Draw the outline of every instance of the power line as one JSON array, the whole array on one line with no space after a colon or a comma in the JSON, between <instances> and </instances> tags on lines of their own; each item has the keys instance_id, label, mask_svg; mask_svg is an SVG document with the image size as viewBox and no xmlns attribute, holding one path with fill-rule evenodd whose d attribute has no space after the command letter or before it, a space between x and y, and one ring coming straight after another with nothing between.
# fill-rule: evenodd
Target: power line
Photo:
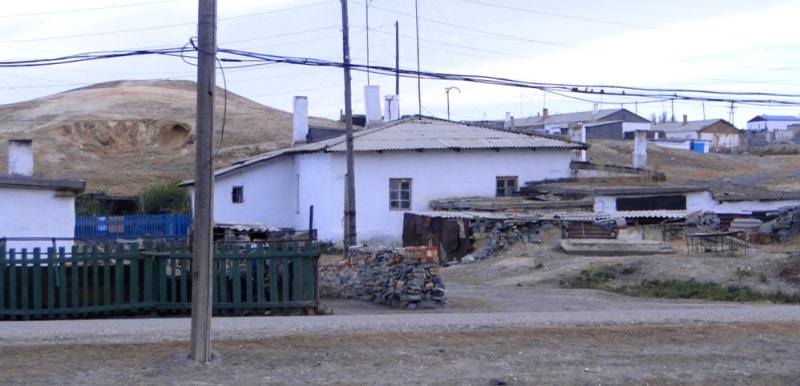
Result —
<instances>
[{"instance_id":1,"label":"power line","mask_svg":"<svg viewBox=\"0 0 800 386\"><path fill-rule=\"evenodd\" d=\"M74 9L69 10L53 11L39 12L20 14L0 15L0 18L11 18L24 17L37 16L54 15L72 13L77 13L94 11L136 7L143 6L166 3L178 2L180 0L162 0L160 1L155 1L142 3L126 4L102 7L97 7Z\"/></svg>"},{"instance_id":2,"label":"power line","mask_svg":"<svg viewBox=\"0 0 800 386\"><path fill-rule=\"evenodd\" d=\"M350 63L351 70L392 76L399 75L406 78L421 78L511 87L535 89L561 96L591 102L580 95L620 99L616 101L608 101L609 104L634 103L631 99L636 99L640 103L645 103L641 99L655 101L700 101L729 103L760 106L771 105L796 106L800 105L800 94L753 92L721 91L683 88L660 88L617 85L573 84L526 81L493 76L448 73L403 69L387 66L366 65ZM0 68L38 67L105 59L110 59L146 55L160 55L184 58L187 63L193 64L186 59L196 59L186 53L195 52L193 48L181 47L149 50L92 52L53 58L10 61L0 61ZM343 68L343 63L337 61L303 57L291 57L231 49L218 48L218 52L229 57L221 57L220 61L226 63L229 70L240 68L278 64L299 65L317 67Z\"/></svg>"}]
</instances>

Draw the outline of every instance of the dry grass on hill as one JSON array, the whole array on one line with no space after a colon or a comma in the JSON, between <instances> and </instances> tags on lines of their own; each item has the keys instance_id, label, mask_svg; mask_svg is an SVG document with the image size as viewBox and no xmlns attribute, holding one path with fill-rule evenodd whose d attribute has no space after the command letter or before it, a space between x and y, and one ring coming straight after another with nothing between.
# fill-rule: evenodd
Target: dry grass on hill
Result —
<instances>
[{"instance_id":1,"label":"dry grass on hill","mask_svg":"<svg viewBox=\"0 0 800 386\"><path fill-rule=\"evenodd\" d=\"M87 191L124 195L137 194L148 186L176 179L186 179L194 176L196 88L194 82L162 80L147 81L122 81L103 83L21 103L0 106L0 137L2 141L21 138L33 139L35 158L35 176L45 178L66 178L87 180ZM261 105L233 93L217 90L214 130L217 166L224 166L232 161L289 145L291 138L292 113ZM311 124L338 128L339 122L312 117ZM7 146L0 146L0 170L7 170Z\"/></svg>"}]
</instances>

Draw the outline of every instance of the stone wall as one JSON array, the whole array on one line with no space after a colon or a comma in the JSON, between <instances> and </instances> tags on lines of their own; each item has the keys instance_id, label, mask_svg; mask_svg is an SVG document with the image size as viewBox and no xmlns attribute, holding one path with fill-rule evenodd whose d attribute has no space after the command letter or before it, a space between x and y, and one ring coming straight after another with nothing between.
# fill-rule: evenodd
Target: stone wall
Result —
<instances>
[{"instance_id":1,"label":"stone wall","mask_svg":"<svg viewBox=\"0 0 800 386\"><path fill-rule=\"evenodd\" d=\"M349 259L330 263L321 262L319 269L319 288L321 297L356 299L374 302L392 307L410 309L440 307L446 305L445 286L439 274L439 260L436 247L406 247L404 248L388 248L371 251L366 249L351 250Z\"/></svg>"}]
</instances>

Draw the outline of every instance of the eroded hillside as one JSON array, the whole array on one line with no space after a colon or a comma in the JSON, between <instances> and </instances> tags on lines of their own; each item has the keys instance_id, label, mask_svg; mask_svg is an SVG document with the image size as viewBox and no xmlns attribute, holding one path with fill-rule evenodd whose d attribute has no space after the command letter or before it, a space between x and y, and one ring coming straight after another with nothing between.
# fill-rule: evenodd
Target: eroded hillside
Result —
<instances>
[{"instance_id":1,"label":"eroded hillside","mask_svg":"<svg viewBox=\"0 0 800 386\"><path fill-rule=\"evenodd\" d=\"M154 80L150 81L116 81L86 87L26 102L0 106L0 170L7 171L7 139L32 138L35 155L35 176L45 178L63 178L87 180L87 191L124 195L138 194L147 186L172 180L192 178L194 172L196 91L194 82L185 81ZM217 91L214 130L216 166L224 166L232 161L288 145L291 139L291 113L259 104L230 92ZM339 122L311 117L311 124L332 127L338 126Z\"/></svg>"}]
</instances>

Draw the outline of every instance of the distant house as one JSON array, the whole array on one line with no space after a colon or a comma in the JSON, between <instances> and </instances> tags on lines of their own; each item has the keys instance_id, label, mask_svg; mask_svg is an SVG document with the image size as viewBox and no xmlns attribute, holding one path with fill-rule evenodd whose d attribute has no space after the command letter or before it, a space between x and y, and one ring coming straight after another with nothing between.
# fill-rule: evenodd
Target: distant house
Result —
<instances>
[{"instance_id":1,"label":"distant house","mask_svg":"<svg viewBox=\"0 0 800 386\"><path fill-rule=\"evenodd\" d=\"M7 249L13 248L19 250L26 248L30 251L36 247L44 249L48 247L71 247L75 229L75 197L85 189L85 182L78 180L33 178L33 158L31 140L22 140L10 140L8 155L9 175L0 177L0 243L4 242Z\"/></svg>"},{"instance_id":2,"label":"distant house","mask_svg":"<svg viewBox=\"0 0 800 386\"><path fill-rule=\"evenodd\" d=\"M627 138L632 140L634 133L638 130L650 130L651 124L649 120L623 108L607 109L550 115L548 109L543 109L542 115L538 116L517 119L510 117L506 120L504 128L509 130L530 133L559 134L567 134L570 127L576 124L582 124L586 129L586 138L602 138L622 140Z\"/></svg>"},{"instance_id":3,"label":"distant house","mask_svg":"<svg viewBox=\"0 0 800 386\"><path fill-rule=\"evenodd\" d=\"M800 124L800 117L788 115L769 115L763 114L750 119L747 123L747 131L761 131L765 130L769 132L772 132L776 130L786 130L789 125Z\"/></svg>"},{"instance_id":4,"label":"distant house","mask_svg":"<svg viewBox=\"0 0 800 386\"><path fill-rule=\"evenodd\" d=\"M733 193L724 189L701 186L660 185L656 186L608 185L603 186L567 183L563 184L540 185L536 187L541 191L548 191L554 194L591 198L594 202L594 212L626 218L629 222L648 223L659 223L665 220L683 218L692 213L710 211L724 217L747 217L766 212L775 211L782 207L800 205L800 194L792 192L749 191Z\"/></svg>"},{"instance_id":5,"label":"distant house","mask_svg":"<svg viewBox=\"0 0 800 386\"><path fill-rule=\"evenodd\" d=\"M469 125L428 117L415 116L376 124L355 133L353 141L356 200L356 223L359 242L400 242L405 212L430 210L429 203L433 200L454 197L490 197L511 195L518 190L520 182L570 177L570 151L587 148L584 144ZM343 226L346 170L346 137L341 135L316 142L304 143L237 162L230 167L215 171L214 209L213 218L216 223L260 223L279 228L308 229L313 206L313 221L320 240L339 241L345 236ZM308 107L298 107L296 98L294 138L304 139L308 130L307 119L300 116ZM193 181L185 181L182 185L193 186Z\"/></svg>"},{"instance_id":6,"label":"distant house","mask_svg":"<svg viewBox=\"0 0 800 386\"><path fill-rule=\"evenodd\" d=\"M675 141L686 141L688 144L687 150L693 150L696 148L692 146L692 141L700 141L707 142L710 146L710 151L716 151L736 149L743 145L745 141L742 132L730 123L722 119L716 119L693 121L688 121L685 114L682 122L663 123L652 126L651 131L658 133L663 133L664 139Z\"/></svg>"}]
</instances>

